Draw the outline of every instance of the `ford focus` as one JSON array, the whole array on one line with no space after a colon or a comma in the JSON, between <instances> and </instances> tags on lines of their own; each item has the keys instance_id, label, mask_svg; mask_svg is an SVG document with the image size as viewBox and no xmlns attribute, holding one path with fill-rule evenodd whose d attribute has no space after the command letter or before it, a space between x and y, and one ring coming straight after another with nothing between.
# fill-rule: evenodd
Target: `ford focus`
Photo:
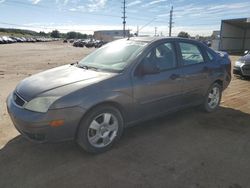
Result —
<instances>
[{"instance_id":1,"label":"ford focus","mask_svg":"<svg viewBox=\"0 0 250 188\"><path fill-rule=\"evenodd\" d=\"M231 63L227 54L214 51L205 45L195 40L176 38L141 38L122 39L112 42L96 50L78 62L54 68L31 76L21 81L7 99L7 109L15 127L22 135L30 140L42 143L69 140L74 140L86 151L94 153L103 152L109 149L122 135L124 128L134 124L191 106L201 106L206 112L212 112L216 110L220 103L222 92L229 85L231 78Z\"/></svg>"}]
</instances>

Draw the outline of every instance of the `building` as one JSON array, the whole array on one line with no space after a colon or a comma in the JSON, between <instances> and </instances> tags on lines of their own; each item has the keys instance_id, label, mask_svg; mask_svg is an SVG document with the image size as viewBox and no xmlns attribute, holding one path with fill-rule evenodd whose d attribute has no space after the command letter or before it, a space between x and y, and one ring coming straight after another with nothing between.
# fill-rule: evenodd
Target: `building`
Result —
<instances>
[{"instance_id":1,"label":"building","mask_svg":"<svg viewBox=\"0 0 250 188\"><path fill-rule=\"evenodd\" d=\"M99 31L94 31L94 39L99 40L101 40L105 42L111 42L111 41L123 38L123 30L103 30ZM130 34L129 30L125 30L125 36L129 36Z\"/></svg>"},{"instance_id":2,"label":"building","mask_svg":"<svg viewBox=\"0 0 250 188\"><path fill-rule=\"evenodd\" d=\"M211 48L215 50L219 50L220 36L220 31L216 31L218 30L214 31L213 32L211 38L212 39L211 44Z\"/></svg>"},{"instance_id":3,"label":"building","mask_svg":"<svg viewBox=\"0 0 250 188\"><path fill-rule=\"evenodd\" d=\"M250 50L250 18L239 18L241 19L236 19L222 20L221 23L220 39L219 50L224 51L226 51L230 53L241 53L245 51L246 50Z\"/></svg>"}]
</instances>

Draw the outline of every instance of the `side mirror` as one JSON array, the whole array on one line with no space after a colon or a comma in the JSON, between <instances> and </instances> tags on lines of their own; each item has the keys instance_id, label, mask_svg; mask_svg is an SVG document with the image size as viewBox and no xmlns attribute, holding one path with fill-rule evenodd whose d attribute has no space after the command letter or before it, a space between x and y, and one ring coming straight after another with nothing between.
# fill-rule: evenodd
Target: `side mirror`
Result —
<instances>
[{"instance_id":1,"label":"side mirror","mask_svg":"<svg viewBox=\"0 0 250 188\"><path fill-rule=\"evenodd\" d=\"M156 74L160 72L156 65L156 63L152 62L145 58L140 65L140 74L143 75Z\"/></svg>"},{"instance_id":2,"label":"side mirror","mask_svg":"<svg viewBox=\"0 0 250 188\"><path fill-rule=\"evenodd\" d=\"M246 50L244 53L244 55L247 55L250 51Z\"/></svg>"}]
</instances>

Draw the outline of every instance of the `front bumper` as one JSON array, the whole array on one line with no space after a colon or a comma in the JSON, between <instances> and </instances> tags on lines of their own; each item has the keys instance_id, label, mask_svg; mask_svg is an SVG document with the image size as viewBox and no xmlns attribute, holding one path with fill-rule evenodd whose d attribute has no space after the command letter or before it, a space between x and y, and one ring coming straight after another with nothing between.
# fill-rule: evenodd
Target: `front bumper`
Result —
<instances>
[{"instance_id":1,"label":"front bumper","mask_svg":"<svg viewBox=\"0 0 250 188\"><path fill-rule=\"evenodd\" d=\"M24 136L30 140L42 143L45 142L54 142L66 140L73 140L75 137L77 129L81 119L86 111L86 110L79 107L73 107L60 109L50 110L46 113L39 113L30 111L23 108L19 106L14 102L13 98L13 94L10 94L7 99L7 109L13 123L18 131ZM63 120L64 122L63 126L54 127L50 126L49 123L55 120Z\"/></svg>"},{"instance_id":2,"label":"front bumper","mask_svg":"<svg viewBox=\"0 0 250 188\"><path fill-rule=\"evenodd\" d=\"M243 65L239 67L235 66L233 68L233 74L239 75L242 76L250 76L250 65L248 64L243 64Z\"/></svg>"}]
</instances>

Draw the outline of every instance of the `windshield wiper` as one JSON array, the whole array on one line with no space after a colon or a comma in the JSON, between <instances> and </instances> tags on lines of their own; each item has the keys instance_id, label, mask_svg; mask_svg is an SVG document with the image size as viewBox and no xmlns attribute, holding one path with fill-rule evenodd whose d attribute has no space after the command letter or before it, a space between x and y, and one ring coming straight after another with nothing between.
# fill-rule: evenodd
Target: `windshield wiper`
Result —
<instances>
[{"instance_id":1,"label":"windshield wiper","mask_svg":"<svg viewBox=\"0 0 250 188\"><path fill-rule=\"evenodd\" d=\"M98 68L86 65L80 65L77 67L82 68L87 70L91 69L92 70L98 71Z\"/></svg>"},{"instance_id":2,"label":"windshield wiper","mask_svg":"<svg viewBox=\"0 0 250 188\"><path fill-rule=\"evenodd\" d=\"M78 65L78 61L74 62L76 63L72 63L69 65Z\"/></svg>"}]
</instances>

